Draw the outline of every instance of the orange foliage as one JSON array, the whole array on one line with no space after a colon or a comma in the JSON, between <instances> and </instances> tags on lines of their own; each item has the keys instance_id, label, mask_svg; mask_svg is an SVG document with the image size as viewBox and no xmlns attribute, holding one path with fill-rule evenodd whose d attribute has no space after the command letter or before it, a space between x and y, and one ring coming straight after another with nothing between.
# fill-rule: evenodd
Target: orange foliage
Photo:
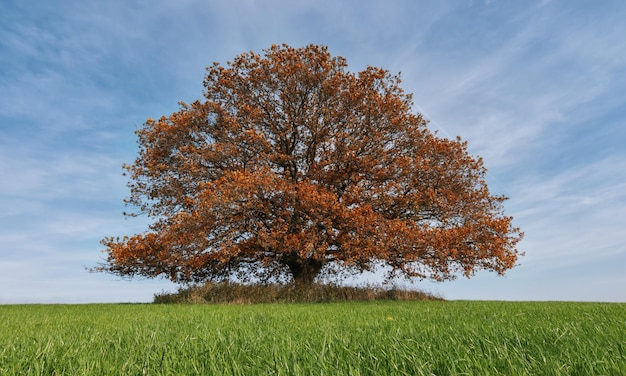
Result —
<instances>
[{"instance_id":1,"label":"orange foliage","mask_svg":"<svg viewBox=\"0 0 626 376\"><path fill-rule=\"evenodd\" d=\"M469 156L465 142L440 138L430 132L422 115L411 113L412 98L401 90L399 78L382 69L370 67L356 74L348 71L345 59L329 55L326 47L312 45L302 48L274 45L262 56L251 52L240 55L225 67L215 63L206 70L204 100L185 105L168 117L148 121L137 132L141 151L134 164L125 167L131 177L128 203L154 219L149 232L125 238L104 238L108 260L97 269L120 275L165 276L178 283L225 279L233 277L283 280L288 276L301 283L310 283L320 272L365 271L386 264L390 275L443 280L485 269L501 274L515 265L518 255L516 245L523 235L502 212L504 197L491 195L487 187L482 159Z\"/></svg>"}]
</instances>

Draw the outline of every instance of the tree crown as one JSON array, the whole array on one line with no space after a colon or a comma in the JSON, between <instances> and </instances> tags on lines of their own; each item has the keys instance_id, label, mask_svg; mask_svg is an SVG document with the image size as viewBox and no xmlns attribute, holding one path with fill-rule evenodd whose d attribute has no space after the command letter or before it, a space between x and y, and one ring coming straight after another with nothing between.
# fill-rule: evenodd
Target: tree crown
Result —
<instances>
[{"instance_id":1,"label":"tree crown","mask_svg":"<svg viewBox=\"0 0 626 376\"><path fill-rule=\"evenodd\" d=\"M226 66L216 63L206 69L204 100L180 105L180 110L158 120L149 119L138 131L139 154L134 164L125 166L130 176L128 203L155 220L147 233L121 238L105 237L107 263L97 269L121 275L165 276L180 283L233 278L309 282L321 273L363 272L385 264L389 275L443 280L453 278L460 272L468 276L483 268L501 274L515 265L518 255L516 245L522 235L502 209L503 196L491 195L484 178L486 170L481 159L469 155L466 142L436 137L420 114L413 114L411 96L400 89L400 78L381 68L369 67L358 73L348 72L345 59L331 56L326 47L311 45L301 48L274 45L262 55L250 52L238 56Z\"/></svg>"}]
</instances>

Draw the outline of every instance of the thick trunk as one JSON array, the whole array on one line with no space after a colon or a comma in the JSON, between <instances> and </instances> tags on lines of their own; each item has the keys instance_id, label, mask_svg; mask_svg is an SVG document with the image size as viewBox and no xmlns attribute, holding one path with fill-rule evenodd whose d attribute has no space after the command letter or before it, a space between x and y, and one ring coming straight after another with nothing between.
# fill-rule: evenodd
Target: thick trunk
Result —
<instances>
[{"instance_id":1,"label":"thick trunk","mask_svg":"<svg viewBox=\"0 0 626 376\"><path fill-rule=\"evenodd\" d=\"M288 267L292 275L294 281L296 285L308 285L312 284L315 278L319 274L324 264L320 261L312 258L304 259L297 257L290 257L285 263Z\"/></svg>"}]
</instances>

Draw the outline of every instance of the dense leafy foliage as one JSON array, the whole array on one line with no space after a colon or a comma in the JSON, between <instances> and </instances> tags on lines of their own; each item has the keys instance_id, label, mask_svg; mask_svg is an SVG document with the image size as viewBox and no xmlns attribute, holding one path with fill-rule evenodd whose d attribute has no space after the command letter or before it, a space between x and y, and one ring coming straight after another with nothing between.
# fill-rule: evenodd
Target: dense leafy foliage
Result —
<instances>
[{"instance_id":1,"label":"dense leafy foliage","mask_svg":"<svg viewBox=\"0 0 626 376\"><path fill-rule=\"evenodd\" d=\"M460 272L468 276L484 268L501 274L515 265L518 255L516 244L522 236L502 210L503 197L490 194L484 179L485 171L482 160L468 154L465 142L441 138L431 132L422 116L411 111L412 98L399 87L400 79L383 69L370 67L359 73L348 72L345 59L331 56L325 47L311 45L300 48L273 46L260 55L249 51L237 57L225 67L216 62L206 70L204 100L182 105L179 111L158 120L150 119L137 131L140 149L136 163L126 166L131 179L129 203L155 220L148 232L124 238L105 237L107 262L96 269L126 276L165 276L176 282L195 282L233 278L310 283L320 274L332 275L367 271L385 265L391 277L452 279Z\"/></svg>"}]
</instances>

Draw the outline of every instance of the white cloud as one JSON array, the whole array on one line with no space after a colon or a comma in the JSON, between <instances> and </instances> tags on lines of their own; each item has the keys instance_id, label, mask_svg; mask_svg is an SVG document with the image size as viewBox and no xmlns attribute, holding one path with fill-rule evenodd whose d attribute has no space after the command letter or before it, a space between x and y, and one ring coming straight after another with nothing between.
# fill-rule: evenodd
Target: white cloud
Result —
<instances>
[{"instance_id":1,"label":"white cloud","mask_svg":"<svg viewBox=\"0 0 626 376\"><path fill-rule=\"evenodd\" d=\"M471 47L480 37L457 35L456 44L447 45L448 50L433 50L427 46L419 46L409 54L402 69L408 86L415 94L415 102L445 134L461 136L469 141L472 150L486 159L489 167L502 167L523 162L527 158L542 154L540 148L547 142L554 142L555 135L551 133L556 124L585 121L584 116L592 116L593 112L586 114L576 111L601 97L610 102L623 85L622 79L626 45L622 36L626 30L618 16L612 15L607 21L608 26L598 23L578 24L569 17L579 17L578 13L572 15L560 9L530 7L516 16L520 27L513 32L504 32L500 46L482 53L471 54ZM454 51L457 46L470 54L461 56ZM479 29L476 33L488 33ZM575 110L577 118L571 118Z\"/></svg>"},{"instance_id":2,"label":"white cloud","mask_svg":"<svg viewBox=\"0 0 626 376\"><path fill-rule=\"evenodd\" d=\"M518 221L525 223L527 234L537 254L531 256L543 262L545 258L560 259L559 263L583 263L598 256L617 253L626 253L626 235L623 231L623 226L626 221L626 181L614 172L626 170L626 157L618 157L603 160L583 166L577 166L552 177L541 176L533 180L518 181L513 205L516 210ZM548 261L549 266L555 264Z\"/></svg>"}]
</instances>

